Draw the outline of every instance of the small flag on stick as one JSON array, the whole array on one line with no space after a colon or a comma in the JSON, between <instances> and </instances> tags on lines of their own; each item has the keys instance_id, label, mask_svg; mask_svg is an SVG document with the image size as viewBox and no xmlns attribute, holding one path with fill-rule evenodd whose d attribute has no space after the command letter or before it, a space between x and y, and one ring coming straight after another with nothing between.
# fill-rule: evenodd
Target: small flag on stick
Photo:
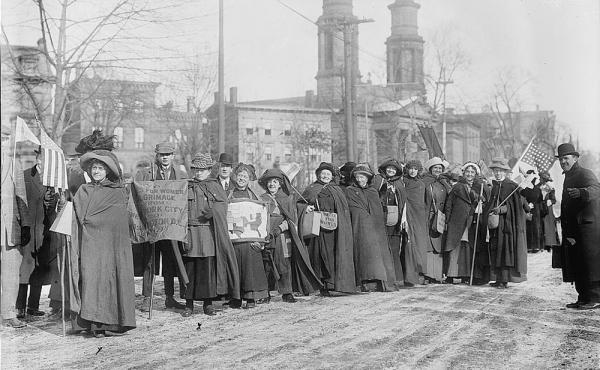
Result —
<instances>
[{"instance_id":1,"label":"small flag on stick","mask_svg":"<svg viewBox=\"0 0 600 370\"><path fill-rule=\"evenodd\" d=\"M42 177L42 184L45 186L50 186L56 189L68 189L67 178L67 174L64 154L61 148L55 143L49 137L42 128L40 131L40 141L41 149L44 154L44 161Z\"/></svg>"},{"instance_id":2,"label":"small flag on stick","mask_svg":"<svg viewBox=\"0 0 600 370\"><path fill-rule=\"evenodd\" d=\"M15 142L30 141L35 144L40 145L40 142L35 135L29 128L23 119L17 116L16 122L16 126L14 140Z\"/></svg>"}]
</instances>

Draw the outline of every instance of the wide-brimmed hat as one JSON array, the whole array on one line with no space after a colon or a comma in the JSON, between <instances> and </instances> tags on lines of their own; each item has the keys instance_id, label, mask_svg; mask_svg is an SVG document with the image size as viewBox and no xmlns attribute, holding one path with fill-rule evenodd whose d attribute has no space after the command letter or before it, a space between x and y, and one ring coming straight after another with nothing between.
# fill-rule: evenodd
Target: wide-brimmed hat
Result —
<instances>
[{"instance_id":1,"label":"wide-brimmed hat","mask_svg":"<svg viewBox=\"0 0 600 370\"><path fill-rule=\"evenodd\" d=\"M346 162L339 170L342 176L346 177L350 177L353 170L356 166L356 163L354 162Z\"/></svg>"},{"instance_id":2,"label":"wide-brimmed hat","mask_svg":"<svg viewBox=\"0 0 600 370\"><path fill-rule=\"evenodd\" d=\"M374 173L371 167L368 163L360 163L356 165L352 171L352 176L354 176L357 174L362 174L368 177L368 178L372 178L374 175Z\"/></svg>"},{"instance_id":3,"label":"wide-brimmed hat","mask_svg":"<svg viewBox=\"0 0 600 370\"><path fill-rule=\"evenodd\" d=\"M476 173L478 176L481 172L480 166L475 163L476 162L471 162L469 161L462 165L461 169L463 173L469 166L473 167L476 171Z\"/></svg>"},{"instance_id":4,"label":"wide-brimmed hat","mask_svg":"<svg viewBox=\"0 0 600 370\"><path fill-rule=\"evenodd\" d=\"M121 172L117 157L111 152L107 150L99 149L85 153L81 157L80 161L82 169L88 170L93 160L98 160L105 164L115 177L121 177Z\"/></svg>"},{"instance_id":5,"label":"wide-brimmed hat","mask_svg":"<svg viewBox=\"0 0 600 370\"><path fill-rule=\"evenodd\" d=\"M211 157L209 153L197 153L192 160L190 167L193 169L207 169L211 168L214 164L214 162Z\"/></svg>"},{"instance_id":6,"label":"wide-brimmed hat","mask_svg":"<svg viewBox=\"0 0 600 370\"><path fill-rule=\"evenodd\" d=\"M317 177L322 170L326 170L330 171L333 176L334 174L335 176L336 172L334 165L331 163L325 162L321 162L319 166L315 171Z\"/></svg>"},{"instance_id":7,"label":"wide-brimmed hat","mask_svg":"<svg viewBox=\"0 0 600 370\"><path fill-rule=\"evenodd\" d=\"M392 167L396 168L398 174L402 173L402 166L399 161L393 158L387 158L378 166L378 170L383 176L385 173L386 168L391 166Z\"/></svg>"},{"instance_id":8,"label":"wide-brimmed hat","mask_svg":"<svg viewBox=\"0 0 600 370\"><path fill-rule=\"evenodd\" d=\"M259 179L258 181L259 185L263 187L266 191L268 181L273 178L277 178L280 182L282 188L288 195L291 185L289 179L285 173L281 169L277 168L270 168L272 169L267 169Z\"/></svg>"},{"instance_id":9,"label":"wide-brimmed hat","mask_svg":"<svg viewBox=\"0 0 600 370\"><path fill-rule=\"evenodd\" d=\"M232 155L227 153L222 153L219 155L218 162L225 165L230 165L230 166L234 164L234 160Z\"/></svg>"},{"instance_id":10,"label":"wide-brimmed hat","mask_svg":"<svg viewBox=\"0 0 600 370\"><path fill-rule=\"evenodd\" d=\"M439 157L433 157L424 163L424 167L428 172L430 169L430 168L436 165L441 165L443 169L447 168L446 162L444 161Z\"/></svg>"},{"instance_id":11,"label":"wide-brimmed hat","mask_svg":"<svg viewBox=\"0 0 600 370\"><path fill-rule=\"evenodd\" d=\"M579 152L575 150L573 144L569 143L563 143L558 146L558 154L554 157L562 157L562 156L571 154L572 155L580 156Z\"/></svg>"},{"instance_id":12,"label":"wide-brimmed hat","mask_svg":"<svg viewBox=\"0 0 600 370\"><path fill-rule=\"evenodd\" d=\"M512 170L508 164L508 160L504 158L500 157L497 157L492 159L492 163L488 166L490 169L498 168L499 169L503 169L507 171L508 171Z\"/></svg>"},{"instance_id":13,"label":"wide-brimmed hat","mask_svg":"<svg viewBox=\"0 0 600 370\"><path fill-rule=\"evenodd\" d=\"M169 142L163 142L158 144L157 144L155 148L155 153L160 154L171 154L175 152L175 145Z\"/></svg>"}]
</instances>

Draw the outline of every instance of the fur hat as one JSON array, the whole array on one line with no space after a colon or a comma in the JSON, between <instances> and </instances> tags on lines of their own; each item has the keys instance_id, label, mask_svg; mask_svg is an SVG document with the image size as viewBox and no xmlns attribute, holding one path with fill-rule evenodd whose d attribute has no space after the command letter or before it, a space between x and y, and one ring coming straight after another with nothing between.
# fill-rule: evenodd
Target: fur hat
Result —
<instances>
[{"instance_id":1,"label":"fur hat","mask_svg":"<svg viewBox=\"0 0 600 370\"><path fill-rule=\"evenodd\" d=\"M331 172L332 176L335 176L337 172L333 164L331 163L325 162L321 162L319 166L315 171L315 174L318 176L321 171L324 170L328 170Z\"/></svg>"},{"instance_id":2,"label":"fur hat","mask_svg":"<svg viewBox=\"0 0 600 370\"><path fill-rule=\"evenodd\" d=\"M388 158L381 163L378 168L379 173L383 176L387 167L395 167L398 175L402 173L402 166L399 162L399 161L393 158Z\"/></svg>"},{"instance_id":3,"label":"fur hat","mask_svg":"<svg viewBox=\"0 0 600 370\"><path fill-rule=\"evenodd\" d=\"M236 175L240 172L245 171L247 172L249 176L249 180L252 181L256 180L256 175L254 166L250 164L239 163L234 169L233 167L233 174Z\"/></svg>"}]
</instances>

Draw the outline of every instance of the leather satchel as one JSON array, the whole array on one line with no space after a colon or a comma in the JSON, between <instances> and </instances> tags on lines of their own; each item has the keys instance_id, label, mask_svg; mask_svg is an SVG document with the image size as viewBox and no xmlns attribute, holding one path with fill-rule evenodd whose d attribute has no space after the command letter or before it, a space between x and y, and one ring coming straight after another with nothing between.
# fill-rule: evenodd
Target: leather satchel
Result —
<instances>
[{"instance_id":1,"label":"leather satchel","mask_svg":"<svg viewBox=\"0 0 600 370\"><path fill-rule=\"evenodd\" d=\"M302 219L301 230L301 236L304 238L310 238L319 236L319 233L321 225L321 212L317 211L313 211L305 214Z\"/></svg>"},{"instance_id":2,"label":"leather satchel","mask_svg":"<svg viewBox=\"0 0 600 370\"><path fill-rule=\"evenodd\" d=\"M492 230L498 228L499 224L499 214L490 213L488 217L488 229Z\"/></svg>"}]
</instances>

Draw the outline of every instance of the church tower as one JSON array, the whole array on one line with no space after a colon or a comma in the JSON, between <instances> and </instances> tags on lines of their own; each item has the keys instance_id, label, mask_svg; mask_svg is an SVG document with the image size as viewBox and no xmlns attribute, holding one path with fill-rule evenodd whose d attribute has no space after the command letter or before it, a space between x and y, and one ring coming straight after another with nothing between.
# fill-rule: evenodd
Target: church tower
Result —
<instances>
[{"instance_id":1,"label":"church tower","mask_svg":"<svg viewBox=\"0 0 600 370\"><path fill-rule=\"evenodd\" d=\"M320 104L329 107L341 107L343 103L344 54L344 37L342 28L344 23L356 22L357 18L353 14L353 7L352 0L323 0L323 12L317 21L318 29L318 71L316 76L317 84L317 97ZM358 63L358 24L351 24L351 54L353 69L353 79L355 83L360 79Z\"/></svg>"},{"instance_id":2,"label":"church tower","mask_svg":"<svg viewBox=\"0 0 600 370\"><path fill-rule=\"evenodd\" d=\"M387 7L391 10L391 34L386 41L387 51L387 83L394 88L400 99L404 99L414 96L425 94L424 76L423 67L423 50L424 40L418 33L418 25L417 21L420 5L411 0L397 0Z\"/></svg>"}]
</instances>

